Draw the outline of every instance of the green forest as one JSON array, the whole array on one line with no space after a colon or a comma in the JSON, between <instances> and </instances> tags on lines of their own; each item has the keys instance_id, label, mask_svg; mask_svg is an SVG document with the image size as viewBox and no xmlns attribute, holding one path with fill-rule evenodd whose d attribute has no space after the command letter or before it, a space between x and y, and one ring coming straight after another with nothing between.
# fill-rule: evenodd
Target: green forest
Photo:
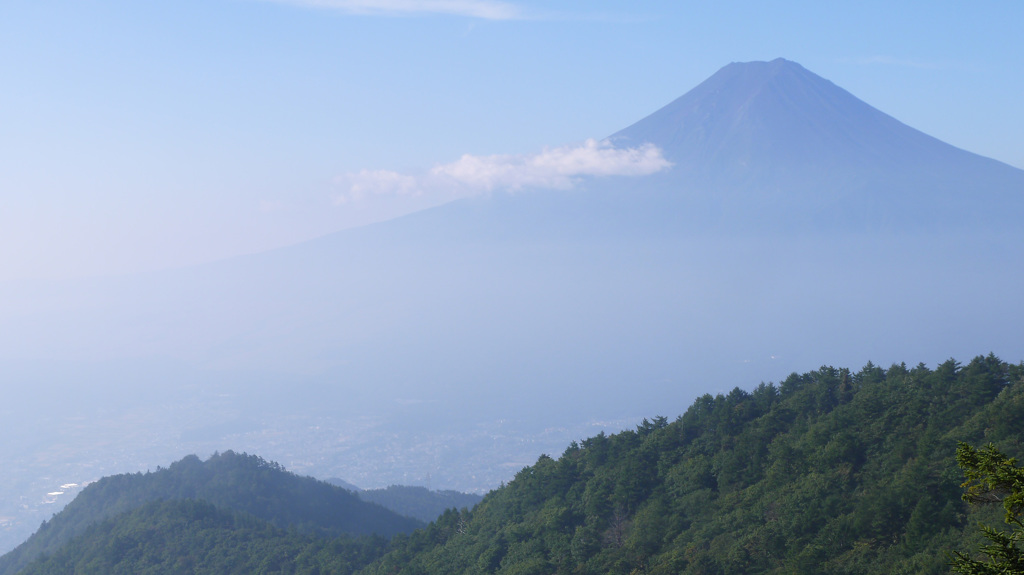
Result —
<instances>
[{"instance_id":1,"label":"green forest","mask_svg":"<svg viewBox=\"0 0 1024 575\"><path fill-rule=\"evenodd\" d=\"M272 497L261 501L257 484L236 497L210 501L186 494L174 501L154 501L103 517L33 560L21 573L304 573L425 574L472 573L527 574L949 573L955 557L979 558L978 548L991 541L978 526L987 525L1005 535L1012 513L985 494L1006 493L1008 484L988 485L982 476L967 477L957 462L957 449L992 444L992 451L1018 457L1024 452L1024 364L1008 364L991 355L962 364L952 359L935 367L894 365L886 369L870 364L858 371L829 367L791 376L779 383L700 397L679 418L651 417L633 430L573 442L558 458L543 456L471 509L450 509L425 528L370 535L367 528L346 534L330 533L301 514L256 516L253 510L276 508ZM43 529L59 528L60 514ZM975 482L965 501L965 479ZM1015 461L1002 461L1013 477ZM249 497L262 503L240 508Z\"/></svg>"}]
</instances>

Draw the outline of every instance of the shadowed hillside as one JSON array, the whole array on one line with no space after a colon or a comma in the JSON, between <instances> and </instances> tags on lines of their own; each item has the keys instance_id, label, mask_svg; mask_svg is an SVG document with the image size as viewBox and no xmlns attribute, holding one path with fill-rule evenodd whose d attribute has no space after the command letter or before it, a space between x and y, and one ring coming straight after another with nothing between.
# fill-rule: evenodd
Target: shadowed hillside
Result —
<instances>
[{"instance_id":1,"label":"shadowed hillside","mask_svg":"<svg viewBox=\"0 0 1024 575\"><path fill-rule=\"evenodd\" d=\"M348 491L310 478L297 477L278 465L254 456L227 451L203 461L193 455L153 472L106 477L84 489L66 508L47 522L27 541L0 559L0 573L12 574L41 554L51 554L98 522L129 512L153 501L202 500L220 508L250 515L278 529L291 529L312 535L322 536L374 534L388 536L401 532L408 532L422 524L414 519L403 517L374 504L364 502Z\"/></svg>"},{"instance_id":2,"label":"shadowed hillside","mask_svg":"<svg viewBox=\"0 0 1024 575\"><path fill-rule=\"evenodd\" d=\"M451 509L460 510L466 508L472 509L483 498L479 495L463 493L451 490L432 491L422 487L393 485L386 488L360 491L357 495L365 501L373 502L403 515L415 518L425 522L435 521L444 511Z\"/></svg>"},{"instance_id":3,"label":"shadowed hillside","mask_svg":"<svg viewBox=\"0 0 1024 575\"><path fill-rule=\"evenodd\" d=\"M339 536L334 538L317 537L293 530L285 530L250 515L215 506L205 501L187 500L155 501L91 526L51 556L35 561L19 573L26 575L106 574L119 573L188 573L218 575L245 575L254 573L347 574L379 557L386 545L387 538Z\"/></svg>"}]
</instances>

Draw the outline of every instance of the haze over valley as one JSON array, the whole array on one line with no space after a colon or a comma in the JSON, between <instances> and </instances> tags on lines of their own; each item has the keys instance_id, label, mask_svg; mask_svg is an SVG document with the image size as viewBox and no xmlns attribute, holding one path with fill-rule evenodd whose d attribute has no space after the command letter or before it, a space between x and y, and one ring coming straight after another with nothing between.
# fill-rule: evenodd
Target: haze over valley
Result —
<instances>
[{"instance_id":1,"label":"haze over valley","mask_svg":"<svg viewBox=\"0 0 1024 575\"><path fill-rule=\"evenodd\" d=\"M467 198L384 223L342 232L279 250L177 270L80 280L9 282L2 287L4 372L21 383L5 415L30 441L9 444L23 480L10 494L6 517L19 517L28 502L35 518L55 504L37 505L60 471L78 483L112 472L152 467L185 453L231 448L263 454L300 473L340 477L369 486L413 484L482 492L505 480L541 452L556 452L569 441L633 425L647 414L680 411L693 397L784 376L821 360L841 365L994 353L1002 357L1024 356L1017 333L1024 311L1019 295L1022 280L1019 217L1024 211L1024 171L946 145L896 121L793 62L780 60L729 65L683 97L608 139L623 147L654 144L667 164L649 176L588 177L572 190L527 188Z\"/></svg>"}]
</instances>

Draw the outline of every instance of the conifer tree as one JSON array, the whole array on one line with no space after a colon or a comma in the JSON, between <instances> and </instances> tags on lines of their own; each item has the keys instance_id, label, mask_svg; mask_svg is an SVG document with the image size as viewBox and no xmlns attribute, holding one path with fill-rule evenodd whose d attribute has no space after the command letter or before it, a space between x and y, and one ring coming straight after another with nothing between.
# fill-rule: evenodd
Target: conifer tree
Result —
<instances>
[{"instance_id":1,"label":"conifer tree","mask_svg":"<svg viewBox=\"0 0 1024 575\"><path fill-rule=\"evenodd\" d=\"M980 552L988 558L980 561L966 553L954 550L951 564L955 573L966 575L1003 575L1024 574L1024 555L1019 545L1024 539L1024 523L1021 518L1024 513L1024 469L1018 467L1016 459L1008 457L990 443L979 449L961 442L956 453L957 462L963 470L967 479L963 485L967 488L963 496L964 501L974 504L985 504L1002 503L1005 510L1005 521L1010 527L1009 531L985 525L979 526L989 543L980 546Z\"/></svg>"}]
</instances>

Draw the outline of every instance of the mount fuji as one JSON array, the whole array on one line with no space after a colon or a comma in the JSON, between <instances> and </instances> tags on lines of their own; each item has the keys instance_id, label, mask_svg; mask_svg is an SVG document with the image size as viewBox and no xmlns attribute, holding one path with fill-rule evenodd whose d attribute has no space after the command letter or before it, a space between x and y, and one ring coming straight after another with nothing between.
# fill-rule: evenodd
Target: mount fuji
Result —
<instances>
[{"instance_id":1,"label":"mount fuji","mask_svg":"<svg viewBox=\"0 0 1024 575\"><path fill-rule=\"evenodd\" d=\"M793 62L781 60L730 64L679 99L608 138L614 146L657 145L673 167L651 176L588 178L571 190L524 190L467 198L380 224L349 230L286 248L185 269L126 277L58 282L9 283L0 286L0 355L10 373L29 373L42 362L173 363L245 380L248 376L278 390L303 382L313 391L276 394L274 408L294 403L354 412L399 409L412 421L515 417L604 418L680 413L698 395L777 379L827 363L852 367L914 358L928 363L994 352L1010 362L1024 358L1019 326L1024 324L1024 171L950 146L899 122ZM134 368L131 386L165 385L172 370Z\"/></svg>"}]
</instances>

